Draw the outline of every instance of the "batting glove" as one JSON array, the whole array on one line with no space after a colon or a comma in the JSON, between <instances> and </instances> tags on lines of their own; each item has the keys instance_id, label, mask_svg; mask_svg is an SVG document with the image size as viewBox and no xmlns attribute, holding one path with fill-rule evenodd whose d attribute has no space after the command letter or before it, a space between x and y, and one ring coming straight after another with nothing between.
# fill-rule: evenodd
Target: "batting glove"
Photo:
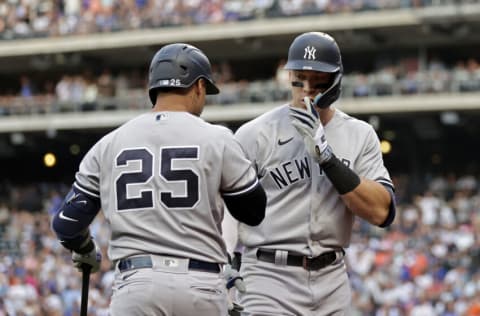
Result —
<instances>
[{"instance_id":1,"label":"batting glove","mask_svg":"<svg viewBox=\"0 0 480 316\"><path fill-rule=\"evenodd\" d=\"M229 301L228 315L231 316L241 316L241 313L244 309L245 308L241 305L235 302Z\"/></svg>"},{"instance_id":2,"label":"batting glove","mask_svg":"<svg viewBox=\"0 0 480 316\"><path fill-rule=\"evenodd\" d=\"M237 270L233 269L231 265L227 264L226 266L225 264L224 275L226 281L227 281L226 285L227 289L230 289L234 287L240 292L244 293L246 291L246 287L244 283L242 278Z\"/></svg>"},{"instance_id":3,"label":"batting glove","mask_svg":"<svg viewBox=\"0 0 480 316\"><path fill-rule=\"evenodd\" d=\"M290 106L290 117L293 125L303 138L307 150L311 156L321 164L327 162L332 156L332 152L330 147L327 142L324 129L317 112L312 104L312 100L308 97L304 97L304 101L306 106L306 110Z\"/></svg>"},{"instance_id":4,"label":"batting glove","mask_svg":"<svg viewBox=\"0 0 480 316\"><path fill-rule=\"evenodd\" d=\"M246 287L244 283L242 278L237 270L233 268L230 264L226 264L224 271L224 276L227 282L226 286L228 290L229 290L235 287L236 290L243 293L246 291ZM233 301L229 293L228 297L228 310L230 316L239 316L241 311L243 311L243 306Z\"/></svg>"},{"instance_id":5,"label":"batting glove","mask_svg":"<svg viewBox=\"0 0 480 316\"><path fill-rule=\"evenodd\" d=\"M88 252L84 253L80 253L73 251L72 254L72 260L76 268L81 272L83 265L87 265L91 267L91 273L95 273L99 270L102 257L101 252L99 248L96 244L93 238L91 241L94 246L92 250Z\"/></svg>"}]
</instances>

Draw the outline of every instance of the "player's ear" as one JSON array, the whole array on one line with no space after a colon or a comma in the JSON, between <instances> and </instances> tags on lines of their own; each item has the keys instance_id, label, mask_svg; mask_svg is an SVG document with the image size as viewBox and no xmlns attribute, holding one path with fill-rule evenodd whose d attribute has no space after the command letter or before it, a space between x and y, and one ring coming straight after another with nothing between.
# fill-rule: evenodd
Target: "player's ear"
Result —
<instances>
[{"instance_id":1,"label":"player's ear","mask_svg":"<svg viewBox=\"0 0 480 316\"><path fill-rule=\"evenodd\" d=\"M206 83L204 79L201 78L195 82L190 88L190 92L196 101L198 99L203 99L203 98L206 93Z\"/></svg>"},{"instance_id":2,"label":"player's ear","mask_svg":"<svg viewBox=\"0 0 480 316\"><path fill-rule=\"evenodd\" d=\"M206 92L206 83L204 79L202 78L201 78L195 83L197 90L196 89L197 94L207 93Z\"/></svg>"}]
</instances>

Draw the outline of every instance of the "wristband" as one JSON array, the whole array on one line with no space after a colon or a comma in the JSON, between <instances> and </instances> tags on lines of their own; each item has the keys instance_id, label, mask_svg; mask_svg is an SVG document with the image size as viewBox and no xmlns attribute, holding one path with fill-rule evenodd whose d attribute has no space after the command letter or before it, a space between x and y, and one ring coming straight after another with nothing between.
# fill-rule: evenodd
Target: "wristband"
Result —
<instances>
[{"instance_id":1,"label":"wristband","mask_svg":"<svg viewBox=\"0 0 480 316\"><path fill-rule=\"evenodd\" d=\"M345 194L354 190L361 182L360 178L357 174L344 164L332 153L331 158L326 162L320 165L321 167L332 184L338 192L341 195Z\"/></svg>"},{"instance_id":2,"label":"wristband","mask_svg":"<svg viewBox=\"0 0 480 316\"><path fill-rule=\"evenodd\" d=\"M76 252L80 254L85 254L89 253L93 250L95 249L95 245L90 235L88 238L78 250L73 250Z\"/></svg>"},{"instance_id":3,"label":"wristband","mask_svg":"<svg viewBox=\"0 0 480 316\"><path fill-rule=\"evenodd\" d=\"M383 223L379 225L379 227L384 228L390 226L393 222L395 218L396 213L396 209L395 196L392 187L385 185L384 186L388 191L391 198L391 202L389 207L389 211L387 217Z\"/></svg>"}]
</instances>

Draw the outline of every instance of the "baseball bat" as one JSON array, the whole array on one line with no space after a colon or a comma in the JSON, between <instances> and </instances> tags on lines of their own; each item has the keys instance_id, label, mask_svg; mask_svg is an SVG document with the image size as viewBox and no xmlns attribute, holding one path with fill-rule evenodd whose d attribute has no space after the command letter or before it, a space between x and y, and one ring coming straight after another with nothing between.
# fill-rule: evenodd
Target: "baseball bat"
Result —
<instances>
[{"instance_id":1,"label":"baseball bat","mask_svg":"<svg viewBox=\"0 0 480 316\"><path fill-rule=\"evenodd\" d=\"M90 277L91 267L92 266L86 264L82 265L82 284L81 303L80 316L87 316L88 306L88 299L89 283Z\"/></svg>"}]
</instances>

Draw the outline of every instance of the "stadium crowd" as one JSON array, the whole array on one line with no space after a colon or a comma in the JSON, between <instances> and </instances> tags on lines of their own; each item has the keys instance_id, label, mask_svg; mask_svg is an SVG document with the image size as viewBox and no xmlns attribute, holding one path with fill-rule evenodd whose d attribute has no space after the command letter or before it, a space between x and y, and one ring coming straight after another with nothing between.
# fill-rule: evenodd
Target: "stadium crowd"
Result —
<instances>
[{"instance_id":1,"label":"stadium crowd","mask_svg":"<svg viewBox=\"0 0 480 316\"><path fill-rule=\"evenodd\" d=\"M0 39L22 39L35 37L39 38L78 34L85 35L100 32L108 32L150 28L234 22L264 18L289 17L363 11L421 7L468 3L478 3L478 0L258 0L125 0L118 1L106 0L66 0L62 1L42 0L10 0L0 2ZM83 65L87 69L79 73L66 73L60 77L50 74L48 81L43 76L37 79L29 74L18 75L16 84L9 80L7 85L0 87L0 115L33 114L41 113L96 110L133 109L150 107L145 92L145 69L123 70L102 69L99 73L96 66ZM346 68L346 74L343 79L343 94L347 97L362 97L427 93L479 91L480 87L480 68L477 60L473 57L458 61L453 64L437 59L431 59L424 65L416 58L400 60L390 60L376 65L373 70L366 71ZM289 94L285 74L281 69L272 67L270 77L252 80L244 78L236 78L232 66L225 62L214 65L217 81L222 89L222 94L208 98L208 104L219 104L223 105L287 100Z\"/></svg>"},{"instance_id":2,"label":"stadium crowd","mask_svg":"<svg viewBox=\"0 0 480 316\"><path fill-rule=\"evenodd\" d=\"M264 18L287 17L317 14L329 14L343 12L405 8L410 8L466 2L471 3L477 0L454 1L450 0L391 0L387 1L377 0L181 0L122 0L118 1L106 0L66 0L62 1L42 0L11 0L0 2L0 39L14 39L71 35L76 34L89 34L99 32L112 32L148 28L233 22Z\"/></svg>"},{"instance_id":3,"label":"stadium crowd","mask_svg":"<svg viewBox=\"0 0 480 316\"><path fill-rule=\"evenodd\" d=\"M398 215L392 227L386 230L377 229L357 220L351 245L347 250L346 260L354 292L352 316L480 316L480 195L478 179L472 175L463 176L449 175L428 178L424 183L414 184L409 176L394 176L394 181L397 187ZM81 275L72 265L70 255L56 240L49 227L50 216L60 203L68 186L59 184L11 185L4 182L0 188L1 253L0 258L0 315L21 316L71 316L78 315L80 301ZM104 220L101 216L96 219L92 228L93 235L102 247L104 258L100 272L92 275L89 299L90 315L97 316L107 315L113 275L112 265L106 258L106 248L109 232Z\"/></svg>"},{"instance_id":4,"label":"stadium crowd","mask_svg":"<svg viewBox=\"0 0 480 316\"><path fill-rule=\"evenodd\" d=\"M145 92L147 75L138 69L116 73L107 68L96 74L91 69L79 74L65 74L56 81L47 81L35 82L27 75L20 76L16 90L11 92L0 87L0 115L23 115L43 113L100 110L131 109L148 108L150 105ZM379 62L375 70L369 73L359 71L347 72L342 79L342 96L348 98L435 93L456 93L480 91L480 66L477 59L457 60L452 66L434 57L425 65L420 65L417 58L399 60L395 63L389 62ZM283 61L279 61L276 67L272 67L270 79L250 81L236 78L232 65L227 62L213 65L215 79L221 89L220 95L209 96L207 104L216 104L223 105L249 103L287 101L289 96L289 85L287 72L283 70Z\"/></svg>"}]
</instances>

